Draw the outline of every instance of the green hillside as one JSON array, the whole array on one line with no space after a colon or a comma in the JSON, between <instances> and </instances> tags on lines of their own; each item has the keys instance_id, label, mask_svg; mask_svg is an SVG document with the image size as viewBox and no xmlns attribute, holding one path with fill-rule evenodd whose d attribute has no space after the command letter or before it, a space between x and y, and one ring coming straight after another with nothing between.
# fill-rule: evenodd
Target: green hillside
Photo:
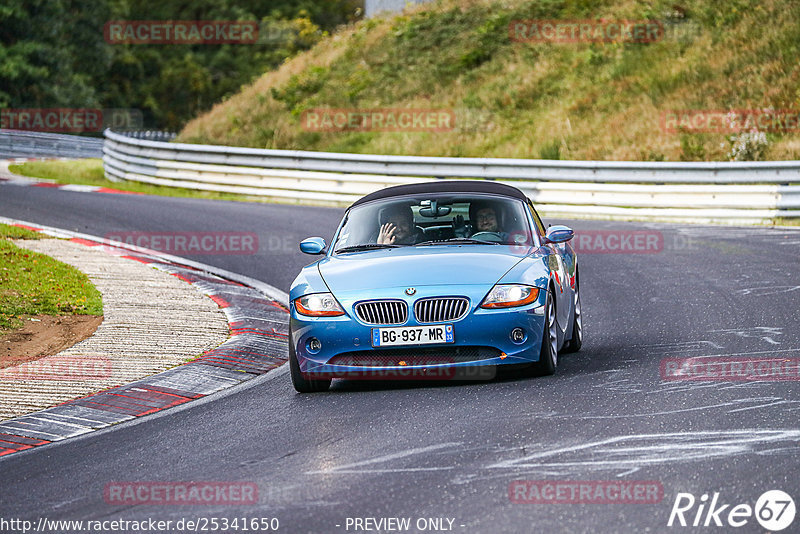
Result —
<instances>
[{"instance_id":1,"label":"green hillside","mask_svg":"<svg viewBox=\"0 0 800 534\"><path fill-rule=\"evenodd\" d=\"M269 148L393 154L611 160L663 160L800 159L800 127L796 122L776 131L739 138L738 152L733 151L737 138L729 132L701 133L665 130L661 119L668 110L785 109L800 110L800 2L699 0L679 5L673 1L563 1L547 0L463 1L441 0L395 17L361 21L327 38L186 125L178 140L186 142ZM400 108L445 110L454 113L454 127L440 132L312 131L304 121L304 111L320 108L371 109ZM547 20L657 21L664 32L654 42L517 42L510 37L509 24L517 20Z\"/></svg>"}]
</instances>

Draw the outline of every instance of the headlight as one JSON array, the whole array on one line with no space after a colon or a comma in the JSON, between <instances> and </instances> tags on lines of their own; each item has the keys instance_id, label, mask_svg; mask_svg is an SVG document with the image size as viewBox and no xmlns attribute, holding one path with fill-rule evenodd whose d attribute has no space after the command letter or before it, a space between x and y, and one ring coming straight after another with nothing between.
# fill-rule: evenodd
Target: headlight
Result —
<instances>
[{"instance_id":1,"label":"headlight","mask_svg":"<svg viewBox=\"0 0 800 534\"><path fill-rule=\"evenodd\" d=\"M323 316L340 316L345 314L331 293L316 293L300 297L294 300L295 307L299 313L303 315L316 317Z\"/></svg>"},{"instance_id":2,"label":"headlight","mask_svg":"<svg viewBox=\"0 0 800 534\"><path fill-rule=\"evenodd\" d=\"M480 307L487 308L506 308L526 305L536 301L539 295L539 288L520 284L503 284L501 285L495 285L483 301Z\"/></svg>"}]
</instances>

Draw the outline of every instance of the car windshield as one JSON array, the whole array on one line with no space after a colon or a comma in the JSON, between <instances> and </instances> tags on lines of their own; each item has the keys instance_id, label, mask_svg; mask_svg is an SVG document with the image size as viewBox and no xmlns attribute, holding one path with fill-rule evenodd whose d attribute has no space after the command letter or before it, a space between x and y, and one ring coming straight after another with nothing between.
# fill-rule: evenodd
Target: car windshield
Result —
<instances>
[{"instance_id":1,"label":"car windshield","mask_svg":"<svg viewBox=\"0 0 800 534\"><path fill-rule=\"evenodd\" d=\"M524 204L520 200L499 196L461 193L457 195L449 194L427 194L419 196L398 197L371 202L357 206L347 212L333 249L334 253L353 252L403 246L425 246L452 243L482 245L507 245L526 246L532 244L531 230Z\"/></svg>"}]
</instances>

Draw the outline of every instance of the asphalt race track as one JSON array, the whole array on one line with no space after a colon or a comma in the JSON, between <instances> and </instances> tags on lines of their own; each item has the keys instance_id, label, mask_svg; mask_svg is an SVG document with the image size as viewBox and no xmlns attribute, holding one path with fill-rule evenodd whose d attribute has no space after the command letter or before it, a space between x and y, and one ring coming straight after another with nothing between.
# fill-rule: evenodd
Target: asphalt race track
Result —
<instances>
[{"instance_id":1,"label":"asphalt race track","mask_svg":"<svg viewBox=\"0 0 800 534\"><path fill-rule=\"evenodd\" d=\"M580 233L603 237L640 231L659 236L658 250L617 253L579 252L585 336L581 352L562 357L555 377L468 383L376 383L336 381L328 394L296 395L285 370L271 372L238 389L152 417L0 459L0 517L28 519L120 519L279 518L279 532L355 532L353 518L411 518L412 532L418 518L444 518L443 527L455 532L729 532L728 510L741 503L753 505L766 490L780 490L800 499L800 391L798 380L728 381L674 381L661 379L662 359L711 356L774 360L800 358L800 230L711 227L658 224L547 220L569 224ZM253 232L258 234L258 254L187 256L264 281L286 291L299 268L313 259L298 252L297 241L318 234L329 240L343 210L129 195L92 194L0 184L0 215L101 236L116 232ZM246 481L258 485L258 504L235 506L119 506L105 503L104 487L118 481ZM517 481L651 481L663 487L663 499L654 503L513 503L508 486ZM684 515L693 522L702 495L718 493L718 504L730 505L719 517L724 527L666 527L677 493L691 493L698 503ZM754 516L737 532L764 532ZM785 532L800 531L800 517Z\"/></svg>"}]
</instances>

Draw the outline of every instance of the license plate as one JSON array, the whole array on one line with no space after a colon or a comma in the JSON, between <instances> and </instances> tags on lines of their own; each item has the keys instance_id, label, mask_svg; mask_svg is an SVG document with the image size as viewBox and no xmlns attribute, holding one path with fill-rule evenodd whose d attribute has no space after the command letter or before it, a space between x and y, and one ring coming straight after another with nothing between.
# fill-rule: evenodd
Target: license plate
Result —
<instances>
[{"instance_id":1,"label":"license plate","mask_svg":"<svg viewBox=\"0 0 800 534\"><path fill-rule=\"evenodd\" d=\"M372 329L372 347L378 347L404 345L417 345L450 343L454 343L453 325L448 324L446 325L441 325L417 327L406 327L376 328Z\"/></svg>"}]
</instances>

